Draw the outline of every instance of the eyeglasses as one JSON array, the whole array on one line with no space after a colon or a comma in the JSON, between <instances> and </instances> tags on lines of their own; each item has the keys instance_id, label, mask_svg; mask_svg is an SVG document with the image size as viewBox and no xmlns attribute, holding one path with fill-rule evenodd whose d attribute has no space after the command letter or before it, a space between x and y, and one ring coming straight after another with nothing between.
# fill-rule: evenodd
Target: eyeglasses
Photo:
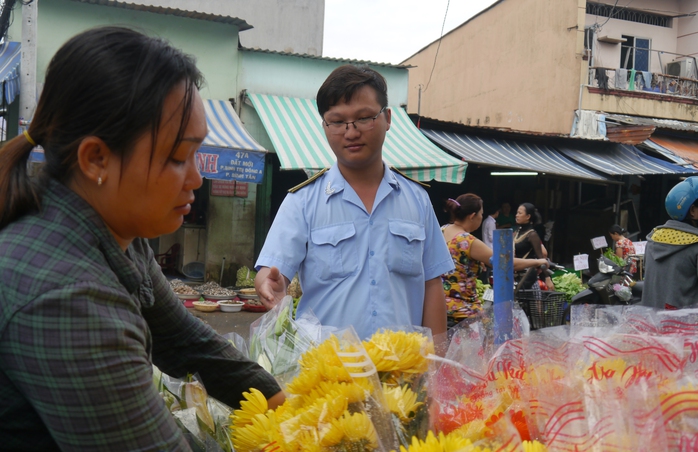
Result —
<instances>
[{"instance_id":1,"label":"eyeglasses","mask_svg":"<svg viewBox=\"0 0 698 452\"><path fill-rule=\"evenodd\" d=\"M340 121L328 122L323 119L323 122L327 127L332 135L342 135L349 129L349 125L352 124L354 128L360 131L368 131L373 129L375 121L381 113L385 112L386 107L383 107L375 116L371 117L360 118L354 121L346 121L348 122Z\"/></svg>"}]
</instances>

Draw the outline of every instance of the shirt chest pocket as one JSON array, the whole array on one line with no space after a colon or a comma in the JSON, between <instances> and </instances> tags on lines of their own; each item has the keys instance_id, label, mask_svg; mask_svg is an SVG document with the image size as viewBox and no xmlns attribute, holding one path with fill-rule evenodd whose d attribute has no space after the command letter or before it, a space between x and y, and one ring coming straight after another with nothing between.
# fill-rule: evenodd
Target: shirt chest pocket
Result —
<instances>
[{"instance_id":1,"label":"shirt chest pocket","mask_svg":"<svg viewBox=\"0 0 698 452\"><path fill-rule=\"evenodd\" d=\"M388 266L389 270L394 272L412 276L417 276L422 274L423 269L422 258L424 251L424 245L426 234L424 227L417 223L401 220L389 220L389 247Z\"/></svg>"},{"instance_id":2,"label":"shirt chest pocket","mask_svg":"<svg viewBox=\"0 0 698 452\"><path fill-rule=\"evenodd\" d=\"M358 269L358 254L356 250L356 230L352 221L313 229L310 234L311 242L311 248L308 254L317 259L319 268L317 268L320 278L324 280L344 278L356 273Z\"/></svg>"}]
</instances>

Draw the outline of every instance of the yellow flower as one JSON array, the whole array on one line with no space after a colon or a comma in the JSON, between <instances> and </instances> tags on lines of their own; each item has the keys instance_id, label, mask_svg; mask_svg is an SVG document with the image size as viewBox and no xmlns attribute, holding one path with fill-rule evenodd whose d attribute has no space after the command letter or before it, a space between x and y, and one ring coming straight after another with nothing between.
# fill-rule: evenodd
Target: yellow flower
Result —
<instances>
[{"instance_id":1,"label":"yellow flower","mask_svg":"<svg viewBox=\"0 0 698 452\"><path fill-rule=\"evenodd\" d=\"M409 422L415 415L418 408L424 404L417 401L417 394L415 393L406 385L402 387L389 387L384 384L383 389L388 408L391 412L397 415L403 423Z\"/></svg>"},{"instance_id":2,"label":"yellow flower","mask_svg":"<svg viewBox=\"0 0 698 452\"><path fill-rule=\"evenodd\" d=\"M263 394L258 390L252 387L249 392L243 392L243 396L245 400L240 402L241 408L234 411L232 416L233 424L236 428L242 427L252 422L252 418L257 414L263 414L267 412L268 408L267 400Z\"/></svg>"},{"instance_id":3,"label":"yellow flower","mask_svg":"<svg viewBox=\"0 0 698 452\"><path fill-rule=\"evenodd\" d=\"M301 356L299 363L302 368L312 368L318 365L318 363L326 363L332 366L337 366L341 368L342 364L336 352L339 348L339 341L336 336L332 336L324 341L318 346L307 351Z\"/></svg>"},{"instance_id":4,"label":"yellow flower","mask_svg":"<svg viewBox=\"0 0 698 452\"><path fill-rule=\"evenodd\" d=\"M484 420L474 420L463 425L457 429L453 432L462 437L470 440L474 442L485 438L485 432L487 431L487 427Z\"/></svg>"},{"instance_id":5,"label":"yellow flower","mask_svg":"<svg viewBox=\"0 0 698 452\"><path fill-rule=\"evenodd\" d=\"M304 409L297 410L301 425L316 427L321 424L326 423L330 423L341 416L346 410L348 405L346 398L331 395L318 399L311 405Z\"/></svg>"},{"instance_id":6,"label":"yellow flower","mask_svg":"<svg viewBox=\"0 0 698 452\"><path fill-rule=\"evenodd\" d=\"M321 381L321 376L316 368L311 368L307 369L302 369L297 377L296 377L289 383L287 385L286 389L289 394L305 394L312 388L316 387Z\"/></svg>"},{"instance_id":7,"label":"yellow flower","mask_svg":"<svg viewBox=\"0 0 698 452\"><path fill-rule=\"evenodd\" d=\"M301 396L305 405L311 403L316 399L324 397L328 394L333 393L338 397L342 397L346 399L349 404L365 401L366 395L370 389L366 379L361 379L361 381L348 383L344 382L321 382L307 394Z\"/></svg>"},{"instance_id":8,"label":"yellow flower","mask_svg":"<svg viewBox=\"0 0 698 452\"><path fill-rule=\"evenodd\" d=\"M352 380L347 370L341 364L338 366L332 363L326 362L319 362L316 366L322 380L323 381L346 382L351 382Z\"/></svg>"},{"instance_id":9,"label":"yellow flower","mask_svg":"<svg viewBox=\"0 0 698 452\"><path fill-rule=\"evenodd\" d=\"M333 421L331 425L324 433L321 439L321 445L325 447L330 447L342 444L346 450L353 450L372 451L378 448L378 443L377 434L373 425L369 418L366 414L361 412L352 414L347 412L340 418Z\"/></svg>"},{"instance_id":10,"label":"yellow flower","mask_svg":"<svg viewBox=\"0 0 698 452\"><path fill-rule=\"evenodd\" d=\"M338 346L337 338L332 337L318 346L306 352L301 358L301 370L298 376L291 382L287 385L286 390L291 394L307 394L323 382L349 382L353 381L337 356L335 349L335 344Z\"/></svg>"},{"instance_id":11,"label":"yellow flower","mask_svg":"<svg viewBox=\"0 0 698 452\"><path fill-rule=\"evenodd\" d=\"M257 414L253 416L250 423L240 428L233 428L231 438L237 452L258 451L273 442L281 449L284 449L282 439L280 435L274 412L270 411L267 415L261 414Z\"/></svg>"},{"instance_id":12,"label":"yellow flower","mask_svg":"<svg viewBox=\"0 0 698 452\"><path fill-rule=\"evenodd\" d=\"M306 428L298 432L297 436L293 444L295 450L305 452L322 452L323 449L320 443L318 432L316 429L310 429Z\"/></svg>"},{"instance_id":13,"label":"yellow flower","mask_svg":"<svg viewBox=\"0 0 698 452\"><path fill-rule=\"evenodd\" d=\"M438 439L431 430L429 431L425 440L420 440L416 437L412 437L412 443L407 449L403 446L399 447L401 452L485 452L479 447L473 446L471 441L462 437L455 433L445 435L440 431Z\"/></svg>"},{"instance_id":14,"label":"yellow flower","mask_svg":"<svg viewBox=\"0 0 698 452\"><path fill-rule=\"evenodd\" d=\"M537 441L533 440L535 441L522 441L524 452L547 452L547 447L541 443Z\"/></svg>"},{"instance_id":15,"label":"yellow flower","mask_svg":"<svg viewBox=\"0 0 698 452\"><path fill-rule=\"evenodd\" d=\"M425 355L434 352L433 342L429 341L428 337L420 333L410 333L402 331L385 331L376 333L368 340L363 343L368 354L379 372L387 372L398 371L408 373L425 373L428 369L428 362Z\"/></svg>"}]
</instances>

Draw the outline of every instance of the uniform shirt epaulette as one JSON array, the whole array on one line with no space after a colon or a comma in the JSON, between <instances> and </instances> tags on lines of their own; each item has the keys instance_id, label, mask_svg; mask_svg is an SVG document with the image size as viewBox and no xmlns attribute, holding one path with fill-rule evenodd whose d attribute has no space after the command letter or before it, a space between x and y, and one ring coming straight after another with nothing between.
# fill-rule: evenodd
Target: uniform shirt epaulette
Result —
<instances>
[{"instance_id":1,"label":"uniform shirt epaulette","mask_svg":"<svg viewBox=\"0 0 698 452\"><path fill-rule=\"evenodd\" d=\"M430 188L430 185L420 181L414 179L408 176L396 168L391 166L390 169L395 172L399 174L405 178L422 186L426 188Z\"/></svg>"},{"instance_id":2,"label":"uniform shirt epaulette","mask_svg":"<svg viewBox=\"0 0 698 452\"><path fill-rule=\"evenodd\" d=\"M289 193L294 193L297 191L313 182L326 172L330 169L329 168L325 168L320 171L305 181L288 190Z\"/></svg>"}]
</instances>

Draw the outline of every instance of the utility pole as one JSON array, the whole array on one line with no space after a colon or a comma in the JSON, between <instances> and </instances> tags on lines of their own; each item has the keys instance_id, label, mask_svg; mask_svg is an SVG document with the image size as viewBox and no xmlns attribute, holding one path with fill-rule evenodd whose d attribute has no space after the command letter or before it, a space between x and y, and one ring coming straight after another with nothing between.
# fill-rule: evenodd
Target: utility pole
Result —
<instances>
[{"instance_id":1,"label":"utility pole","mask_svg":"<svg viewBox=\"0 0 698 452\"><path fill-rule=\"evenodd\" d=\"M22 32L21 55L20 92L20 97L19 114L20 120L19 127L20 133L32 118L36 107L37 97L36 69L37 65L36 51L38 7L38 0L32 0L22 4Z\"/></svg>"}]
</instances>

